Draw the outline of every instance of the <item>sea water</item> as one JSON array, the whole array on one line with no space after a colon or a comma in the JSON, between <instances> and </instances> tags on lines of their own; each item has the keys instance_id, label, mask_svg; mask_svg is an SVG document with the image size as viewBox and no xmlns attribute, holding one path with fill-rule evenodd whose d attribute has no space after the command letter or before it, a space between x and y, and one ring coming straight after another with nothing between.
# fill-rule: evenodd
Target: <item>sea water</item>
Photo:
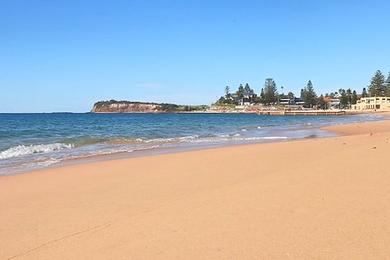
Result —
<instances>
[{"instance_id":1,"label":"sea water","mask_svg":"<svg viewBox=\"0 0 390 260\"><path fill-rule=\"evenodd\" d=\"M320 129L323 126L364 121L377 120L382 117L374 115L344 116L273 116L250 114L209 114L205 113L193 114L135 114L51 113L47 114L0 114L0 175L5 175L28 171L80 159L119 155L133 156L189 149L197 149L207 147L214 147L237 144L269 142L314 137L325 137L333 134Z\"/></svg>"}]
</instances>

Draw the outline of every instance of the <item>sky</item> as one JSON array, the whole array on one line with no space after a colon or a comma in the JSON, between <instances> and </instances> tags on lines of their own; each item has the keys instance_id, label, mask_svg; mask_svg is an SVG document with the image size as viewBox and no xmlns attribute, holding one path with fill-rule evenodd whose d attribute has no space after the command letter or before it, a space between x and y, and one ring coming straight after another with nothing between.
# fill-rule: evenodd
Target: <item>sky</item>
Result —
<instances>
[{"instance_id":1,"label":"sky","mask_svg":"<svg viewBox=\"0 0 390 260\"><path fill-rule=\"evenodd\" d=\"M314 1L310 0L222 1L188 1L74 0L0 0L0 112L88 112L96 101L114 99L120 100L166 102L182 104L210 104L223 94L227 84L234 91L240 83L248 83L258 94L266 78L274 78L278 87L283 86L285 92L291 91L297 93L311 79L317 93L336 91L340 88L351 88L359 91L369 84L370 79L378 68L387 75L390 70L390 0L355 1L349 0L332 0Z\"/></svg>"}]
</instances>

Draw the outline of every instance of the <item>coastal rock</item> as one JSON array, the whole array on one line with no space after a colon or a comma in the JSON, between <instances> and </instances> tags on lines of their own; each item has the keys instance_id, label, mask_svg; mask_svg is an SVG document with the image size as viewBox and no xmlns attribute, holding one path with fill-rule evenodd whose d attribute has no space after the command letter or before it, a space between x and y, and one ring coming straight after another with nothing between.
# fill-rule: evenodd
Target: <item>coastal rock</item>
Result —
<instances>
[{"instance_id":1,"label":"coastal rock","mask_svg":"<svg viewBox=\"0 0 390 260\"><path fill-rule=\"evenodd\" d=\"M207 110L209 106L195 106L181 105L162 103L137 102L124 101L109 100L111 101L100 101L95 103L92 108L91 112L96 113L153 113L176 112L202 112Z\"/></svg>"},{"instance_id":2,"label":"coastal rock","mask_svg":"<svg viewBox=\"0 0 390 260\"><path fill-rule=\"evenodd\" d=\"M140 112L157 112L161 111L161 107L155 104L143 104L141 103L137 104L115 103L98 105L100 104L96 103L93 107L91 112L98 113L119 113Z\"/></svg>"}]
</instances>

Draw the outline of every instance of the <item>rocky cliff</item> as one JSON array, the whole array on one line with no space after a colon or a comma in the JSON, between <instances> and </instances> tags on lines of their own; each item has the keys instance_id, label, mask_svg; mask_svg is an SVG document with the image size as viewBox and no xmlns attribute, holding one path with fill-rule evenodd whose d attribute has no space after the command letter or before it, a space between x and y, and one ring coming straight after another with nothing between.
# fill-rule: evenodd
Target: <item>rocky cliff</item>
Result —
<instances>
[{"instance_id":1,"label":"rocky cliff","mask_svg":"<svg viewBox=\"0 0 390 260\"><path fill-rule=\"evenodd\" d=\"M91 112L96 113L151 113L174 112L189 112L204 111L209 107L205 106L186 106L173 104L159 103L138 102L122 101L111 100L109 101L100 101L95 103L91 111Z\"/></svg>"},{"instance_id":2,"label":"rocky cliff","mask_svg":"<svg viewBox=\"0 0 390 260\"><path fill-rule=\"evenodd\" d=\"M98 113L117 113L144 112L159 112L161 111L161 107L157 104L138 103L118 102L98 102L94 104L94 105L91 112Z\"/></svg>"}]
</instances>

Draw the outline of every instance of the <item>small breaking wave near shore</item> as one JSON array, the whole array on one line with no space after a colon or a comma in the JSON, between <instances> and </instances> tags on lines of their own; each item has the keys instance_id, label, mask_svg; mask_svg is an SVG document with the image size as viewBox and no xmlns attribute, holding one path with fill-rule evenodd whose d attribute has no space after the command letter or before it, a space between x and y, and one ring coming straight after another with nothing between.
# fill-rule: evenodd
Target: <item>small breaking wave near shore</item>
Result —
<instances>
[{"instance_id":1,"label":"small breaking wave near shore","mask_svg":"<svg viewBox=\"0 0 390 260\"><path fill-rule=\"evenodd\" d=\"M26 145L19 145L0 152L0 160L5 159L27 155L42 153L47 153L65 149L70 149L74 147L74 144L54 143L52 144L48 144Z\"/></svg>"}]
</instances>

